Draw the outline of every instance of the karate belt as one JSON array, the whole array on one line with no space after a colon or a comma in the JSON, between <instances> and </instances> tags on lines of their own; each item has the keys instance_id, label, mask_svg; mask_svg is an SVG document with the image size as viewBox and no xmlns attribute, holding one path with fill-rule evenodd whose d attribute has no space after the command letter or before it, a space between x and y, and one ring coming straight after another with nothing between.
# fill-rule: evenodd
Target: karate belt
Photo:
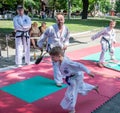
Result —
<instances>
[{"instance_id":1,"label":"karate belt","mask_svg":"<svg viewBox=\"0 0 120 113\"><path fill-rule=\"evenodd\" d=\"M27 41L27 37L28 38L30 37L26 34L28 33L29 35L29 31L22 31L18 30L15 32L21 32L21 35L15 37L17 38L21 38L23 44L23 37L25 37L26 39L26 44L28 44Z\"/></svg>"},{"instance_id":2,"label":"karate belt","mask_svg":"<svg viewBox=\"0 0 120 113\"><path fill-rule=\"evenodd\" d=\"M68 85L70 85L69 78L74 77L76 75L74 74L73 74L69 76L66 76L65 80Z\"/></svg>"},{"instance_id":3,"label":"karate belt","mask_svg":"<svg viewBox=\"0 0 120 113\"><path fill-rule=\"evenodd\" d=\"M110 52L111 46L110 42L106 39L106 38L102 37L102 39L108 43L109 50Z\"/></svg>"}]
</instances>

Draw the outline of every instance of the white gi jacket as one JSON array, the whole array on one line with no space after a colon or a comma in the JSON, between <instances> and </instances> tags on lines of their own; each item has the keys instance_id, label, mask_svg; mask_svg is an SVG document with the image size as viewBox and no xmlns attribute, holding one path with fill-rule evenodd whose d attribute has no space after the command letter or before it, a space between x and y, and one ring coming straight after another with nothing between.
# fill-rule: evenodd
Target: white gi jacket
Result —
<instances>
[{"instance_id":1,"label":"white gi jacket","mask_svg":"<svg viewBox=\"0 0 120 113\"><path fill-rule=\"evenodd\" d=\"M84 77L83 72L85 72L89 74L90 72L90 70L86 68L83 64L76 62L72 61L66 57L65 56L61 64L60 65L60 70L63 76L65 77L69 77L68 82L71 84L69 84L67 89L65 95L60 104L63 109L71 110L75 110L75 107L77 99L78 93L83 94L81 95L86 95L87 93L95 88L95 86L84 82ZM74 76L71 76L72 75Z\"/></svg>"},{"instance_id":2,"label":"white gi jacket","mask_svg":"<svg viewBox=\"0 0 120 113\"><path fill-rule=\"evenodd\" d=\"M116 33L114 29L110 30L110 27L106 27L106 28L99 32L95 35L90 38L93 40L94 40L100 37L101 35L102 39L101 37L101 42L106 40L103 39L104 36L105 39L109 41L109 43L114 42L116 42L115 36L116 38Z\"/></svg>"},{"instance_id":3,"label":"white gi jacket","mask_svg":"<svg viewBox=\"0 0 120 113\"><path fill-rule=\"evenodd\" d=\"M13 20L14 28L16 32L16 37L15 35L16 39L15 37L16 52L15 61L17 65L21 65L22 63L23 51L24 53L25 59L25 63L28 64L30 63L30 43L29 30L31 27L31 20L29 16L25 15L22 16L18 15L16 16L15 16Z\"/></svg>"},{"instance_id":4,"label":"white gi jacket","mask_svg":"<svg viewBox=\"0 0 120 113\"><path fill-rule=\"evenodd\" d=\"M19 32L19 31L29 31L30 28L31 28L31 20L30 17L26 15L23 15L23 16L18 15L14 17L13 22L14 23L14 28L16 30L16 36L20 36L22 34L22 32ZM27 32L27 36L29 36L28 32ZM17 31L18 31L18 32ZM25 35L26 35L26 34Z\"/></svg>"},{"instance_id":5,"label":"white gi jacket","mask_svg":"<svg viewBox=\"0 0 120 113\"><path fill-rule=\"evenodd\" d=\"M105 63L105 53L109 48L109 54L110 52L111 59L115 59L114 52L114 47L112 43L117 41L116 40L116 38L115 40L116 34L114 29L110 29L110 27L106 27L106 28L99 32L95 35L90 38L93 40L94 40L100 37L101 35L101 41L100 42L102 47L102 51L99 59L99 62L103 63L104 61Z\"/></svg>"},{"instance_id":6,"label":"white gi jacket","mask_svg":"<svg viewBox=\"0 0 120 113\"><path fill-rule=\"evenodd\" d=\"M64 78L68 76L75 75L77 75L81 73L81 75L84 71L85 72L89 74L90 72L91 71L82 64L74 61L73 61L66 57L64 57L64 59L61 64L60 67L60 71L62 74Z\"/></svg>"},{"instance_id":7,"label":"white gi jacket","mask_svg":"<svg viewBox=\"0 0 120 113\"><path fill-rule=\"evenodd\" d=\"M53 25L48 28L47 29L42 35L40 38L39 42L38 40L38 45L41 49L43 46L43 44L46 40L47 42L47 47L46 48L49 52L49 49L55 47L55 46L59 46L63 48L65 46L63 45L68 45L69 43L69 39L70 37L68 29L64 24L63 26L63 30L61 36L60 33L57 31L59 31L58 26L59 25L55 24Z\"/></svg>"},{"instance_id":8,"label":"white gi jacket","mask_svg":"<svg viewBox=\"0 0 120 113\"><path fill-rule=\"evenodd\" d=\"M46 50L47 51L49 52L51 48L55 47L56 46L60 46L62 49L65 45L66 47L69 43L69 39L70 37L69 32L66 26L64 24L63 26L63 30L61 34L59 33L59 29L57 24L55 24L53 25L48 28L47 29L41 36L39 42L38 40L38 45L41 49L42 48L45 41L47 41ZM58 62L53 62L54 77L54 81L55 79L56 84L60 84L63 83L62 76L59 69L58 64Z\"/></svg>"}]
</instances>

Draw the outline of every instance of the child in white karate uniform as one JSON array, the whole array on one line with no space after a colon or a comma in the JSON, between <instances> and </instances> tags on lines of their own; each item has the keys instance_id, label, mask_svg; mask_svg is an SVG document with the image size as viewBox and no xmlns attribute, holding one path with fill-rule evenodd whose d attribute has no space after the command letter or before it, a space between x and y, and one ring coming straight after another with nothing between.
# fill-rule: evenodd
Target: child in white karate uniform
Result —
<instances>
[{"instance_id":1,"label":"child in white karate uniform","mask_svg":"<svg viewBox=\"0 0 120 113\"><path fill-rule=\"evenodd\" d=\"M100 56L98 65L101 67L103 67L105 62L105 54L107 51L108 49L110 54L111 60L115 60L114 52L114 48L113 43L116 43L116 38L115 40L116 34L114 28L116 24L117 23L113 20L111 20L109 26L104 29L91 37L92 40L94 40L100 37L101 37L101 42L100 40L101 44L101 49L102 47L101 55Z\"/></svg>"},{"instance_id":2,"label":"child in white karate uniform","mask_svg":"<svg viewBox=\"0 0 120 113\"><path fill-rule=\"evenodd\" d=\"M92 77L94 77L94 74L82 64L77 62L72 61L66 57L65 58L63 49L60 48L62 47L56 46L58 47L53 47L50 52L51 59L55 62L59 62L59 65L60 71L68 84L68 87L64 97L62 101L61 100L61 105L63 109L65 109L69 110L69 113L75 113L75 107L78 94L79 93L83 95L86 95L89 91L94 90L96 90L98 93L98 86L96 86L86 83L83 81L84 77L83 71L84 72L85 72Z\"/></svg>"}]
</instances>

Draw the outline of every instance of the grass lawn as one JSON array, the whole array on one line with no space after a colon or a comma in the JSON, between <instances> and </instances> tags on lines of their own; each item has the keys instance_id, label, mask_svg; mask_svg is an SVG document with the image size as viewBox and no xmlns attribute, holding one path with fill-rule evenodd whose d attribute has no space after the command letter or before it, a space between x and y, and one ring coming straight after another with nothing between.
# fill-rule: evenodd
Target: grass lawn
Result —
<instances>
[{"instance_id":1,"label":"grass lawn","mask_svg":"<svg viewBox=\"0 0 120 113\"><path fill-rule=\"evenodd\" d=\"M66 18L65 22L66 26L69 28L70 33L82 32L96 29L100 29L104 27L108 26L109 22L109 20L112 18L90 18L86 20L79 19L75 19L67 20ZM1 43L3 48L4 48L6 44L5 43L5 34L8 34L12 32L14 28L13 27L13 21L11 20L0 20L0 43ZM54 19L46 19L48 20L44 20L47 24L48 27L56 22L55 21ZM115 19L117 22L116 28L120 28L120 20L119 18L115 18ZM36 19L32 20L32 22L36 21L38 24L39 27L40 25L43 20L39 19L38 21L38 19L34 20ZM13 45L10 47L14 47L13 41L8 42L11 44L9 45Z\"/></svg>"},{"instance_id":2,"label":"grass lawn","mask_svg":"<svg viewBox=\"0 0 120 113\"><path fill-rule=\"evenodd\" d=\"M79 19L74 19L68 20L66 19L65 23L67 27L68 27L71 33L80 32L91 30L104 27L108 26L109 22L110 19L108 18L109 19L101 18L92 18L90 19L85 20ZM0 20L0 34L4 34L9 33L13 31L13 21L11 20ZM46 25L49 26L55 23L55 20L51 19L48 19L44 21L48 24ZM116 28L120 28L120 19L116 19L117 23ZM38 22L39 27L40 25L43 20L32 20L33 23L34 21Z\"/></svg>"}]
</instances>

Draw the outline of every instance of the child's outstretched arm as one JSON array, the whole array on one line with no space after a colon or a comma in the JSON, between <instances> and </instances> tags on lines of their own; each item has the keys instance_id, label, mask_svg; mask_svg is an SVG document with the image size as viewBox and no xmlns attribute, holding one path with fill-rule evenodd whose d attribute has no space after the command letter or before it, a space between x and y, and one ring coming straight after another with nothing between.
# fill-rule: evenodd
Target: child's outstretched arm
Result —
<instances>
[{"instance_id":1,"label":"child's outstretched arm","mask_svg":"<svg viewBox=\"0 0 120 113\"><path fill-rule=\"evenodd\" d=\"M106 31L106 28L104 29L101 31L100 31L91 37L91 40L94 40L98 38L103 35Z\"/></svg>"}]
</instances>

